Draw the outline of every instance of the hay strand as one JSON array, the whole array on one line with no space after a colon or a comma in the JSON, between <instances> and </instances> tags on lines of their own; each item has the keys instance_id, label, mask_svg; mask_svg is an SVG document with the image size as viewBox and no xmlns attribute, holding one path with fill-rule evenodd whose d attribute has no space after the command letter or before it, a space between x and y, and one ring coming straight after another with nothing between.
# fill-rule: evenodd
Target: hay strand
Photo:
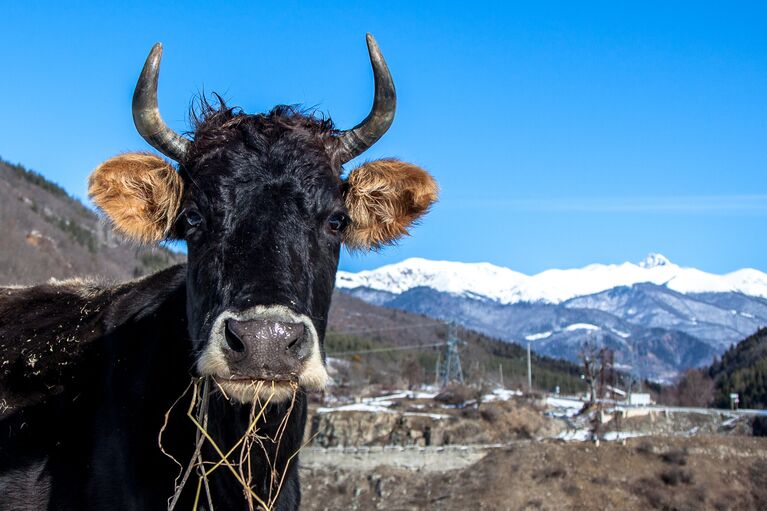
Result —
<instances>
[{"instance_id":1,"label":"hay strand","mask_svg":"<svg viewBox=\"0 0 767 511\"><path fill-rule=\"evenodd\" d=\"M235 479L242 488L244 497L249 509L271 511L274 507L279 496L289 467L292 461L305 444L289 456L281 472L277 466L282 441L295 405L298 388L297 384L291 383L292 397L289 405L278 426L273 438L259 434L258 424L263 418L277 391L272 381L270 392L262 401L265 381L252 381L254 399L250 406L249 423L243 435L225 451L213 438L208 430L209 414L209 400L215 384L222 395L227 396L220 384L210 377L193 379L182 395L177 399L166 413L158 438L161 451L178 465L180 469L179 475L174 482L174 494L169 498L168 511L174 510L192 472L196 470L198 479L193 504L196 510L204 497L210 510L214 511L213 499L208 479L211 474L223 466ZM178 403L188 394L191 388L193 393L185 416L195 425L196 431L195 449L191 458L185 468L176 458L164 450L161 437L167 428L170 415ZM252 454L257 445L261 448L269 473L269 491L265 502L253 489L253 464ZM203 445L208 442L217 455L217 460L207 461L203 459ZM274 459L270 459L269 452L264 442L271 442L274 446ZM239 448L237 462L230 459Z\"/></svg>"}]
</instances>

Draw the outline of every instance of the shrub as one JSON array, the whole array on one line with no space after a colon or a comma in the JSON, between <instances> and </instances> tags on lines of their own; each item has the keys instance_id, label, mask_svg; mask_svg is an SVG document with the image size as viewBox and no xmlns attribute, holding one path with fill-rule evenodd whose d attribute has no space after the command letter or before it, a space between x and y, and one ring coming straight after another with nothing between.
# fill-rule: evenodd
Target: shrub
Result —
<instances>
[{"instance_id":1,"label":"shrub","mask_svg":"<svg viewBox=\"0 0 767 511\"><path fill-rule=\"evenodd\" d=\"M752 423L752 435L758 437L763 437L767 436L767 416L758 416L753 418Z\"/></svg>"},{"instance_id":2,"label":"shrub","mask_svg":"<svg viewBox=\"0 0 767 511\"><path fill-rule=\"evenodd\" d=\"M481 409L480 414L481 417L488 422L493 423L497 422L500 417L502 413L497 407L485 407Z\"/></svg>"},{"instance_id":3,"label":"shrub","mask_svg":"<svg viewBox=\"0 0 767 511\"><path fill-rule=\"evenodd\" d=\"M472 399L475 393L470 387L459 384L453 384L442 390L434 399L440 403L459 406Z\"/></svg>"},{"instance_id":4,"label":"shrub","mask_svg":"<svg viewBox=\"0 0 767 511\"><path fill-rule=\"evenodd\" d=\"M676 486L680 484L691 484L693 480L693 475L691 471L677 468L671 468L660 473L659 476L664 483L669 486Z\"/></svg>"},{"instance_id":5,"label":"shrub","mask_svg":"<svg viewBox=\"0 0 767 511\"><path fill-rule=\"evenodd\" d=\"M661 454L661 458L663 462L670 464L676 465L683 466L687 464L687 459L688 453L684 450L673 450Z\"/></svg>"}]
</instances>

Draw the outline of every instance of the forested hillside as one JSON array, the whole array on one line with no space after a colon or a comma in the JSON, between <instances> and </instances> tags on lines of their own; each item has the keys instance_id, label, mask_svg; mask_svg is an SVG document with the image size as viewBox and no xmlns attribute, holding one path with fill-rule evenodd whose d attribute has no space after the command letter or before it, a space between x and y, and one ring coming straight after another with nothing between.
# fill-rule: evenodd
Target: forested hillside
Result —
<instances>
[{"instance_id":1,"label":"forested hillside","mask_svg":"<svg viewBox=\"0 0 767 511\"><path fill-rule=\"evenodd\" d=\"M760 330L732 347L724 353L720 360L714 363L709 370L709 375L715 380L715 406L730 407L729 393L738 393L740 401L739 406L743 408L767 408L767 328Z\"/></svg>"},{"instance_id":2,"label":"forested hillside","mask_svg":"<svg viewBox=\"0 0 767 511\"><path fill-rule=\"evenodd\" d=\"M340 292L335 292L332 304L326 346L329 356L347 361L342 366L341 380L353 386L370 382L388 384L402 382L416 384L434 382L437 360L444 352L444 346L432 346L446 342L448 326L445 322L422 315L376 306ZM527 357L525 348L519 345L505 342L468 329L456 328L457 337L462 341L460 348L463 370L469 383L494 385L502 383L517 388L525 388L527 383ZM562 392L583 392L586 388L580 377L581 368L568 361L532 354L532 382L535 389L553 391L558 386Z\"/></svg>"},{"instance_id":3,"label":"forested hillside","mask_svg":"<svg viewBox=\"0 0 767 511\"><path fill-rule=\"evenodd\" d=\"M138 246L124 240L112 232L110 226L100 219L97 214L72 197L63 189L34 171L0 160L0 265L0 284L29 284L43 282L51 278L61 279L78 276L95 276L113 280L124 280L147 274L185 259L184 255L162 248Z\"/></svg>"}]
</instances>

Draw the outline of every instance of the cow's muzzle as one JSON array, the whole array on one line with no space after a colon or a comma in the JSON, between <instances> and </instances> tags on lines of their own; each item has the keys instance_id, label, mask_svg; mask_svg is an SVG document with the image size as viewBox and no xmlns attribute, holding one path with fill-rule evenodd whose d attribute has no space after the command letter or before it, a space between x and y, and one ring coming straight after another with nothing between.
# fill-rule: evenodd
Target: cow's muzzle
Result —
<instances>
[{"instance_id":1,"label":"cow's muzzle","mask_svg":"<svg viewBox=\"0 0 767 511\"><path fill-rule=\"evenodd\" d=\"M230 318L224 322L225 349L224 354L234 379L242 378L272 381L297 381L304 361L309 357L311 350L305 326L301 323L254 319L250 320L241 320Z\"/></svg>"},{"instance_id":2,"label":"cow's muzzle","mask_svg":"<svg viewBox=\"0 0 767 511\"><path fill-rule=\"evenodd\" d=\"M306 390L322 390L325 386L328 376L322 360L318 334L309 317L299 314L284 306L256 306L243 311L225 311L214 321L208 341L198 356L196 367L200 375L212 377L226 396L241 402L250 402L257 399L277 401L288 400L298 386Z\"/></svg>"}]
</instances>

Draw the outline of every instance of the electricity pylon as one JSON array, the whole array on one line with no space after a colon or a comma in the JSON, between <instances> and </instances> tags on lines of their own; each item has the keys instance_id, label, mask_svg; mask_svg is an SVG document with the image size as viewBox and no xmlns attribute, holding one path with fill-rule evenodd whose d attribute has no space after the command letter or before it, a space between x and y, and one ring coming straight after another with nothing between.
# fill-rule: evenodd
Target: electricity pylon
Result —
<instances>
[{"instance_id":1,"label":"electricity pylon","mask_svg":"<svg viewBox=\"0 0 767 511\"><path fill-rule=\"evenodd\" d=\"M456 324L451 321L448 325L447 341L445 355L445 360L440 369L440 383L443 388L451 382L456 381L464 384L464 380L458 348L458 344L462 342L457 336L456 331Z\"/></svg>"}]
</instances>

